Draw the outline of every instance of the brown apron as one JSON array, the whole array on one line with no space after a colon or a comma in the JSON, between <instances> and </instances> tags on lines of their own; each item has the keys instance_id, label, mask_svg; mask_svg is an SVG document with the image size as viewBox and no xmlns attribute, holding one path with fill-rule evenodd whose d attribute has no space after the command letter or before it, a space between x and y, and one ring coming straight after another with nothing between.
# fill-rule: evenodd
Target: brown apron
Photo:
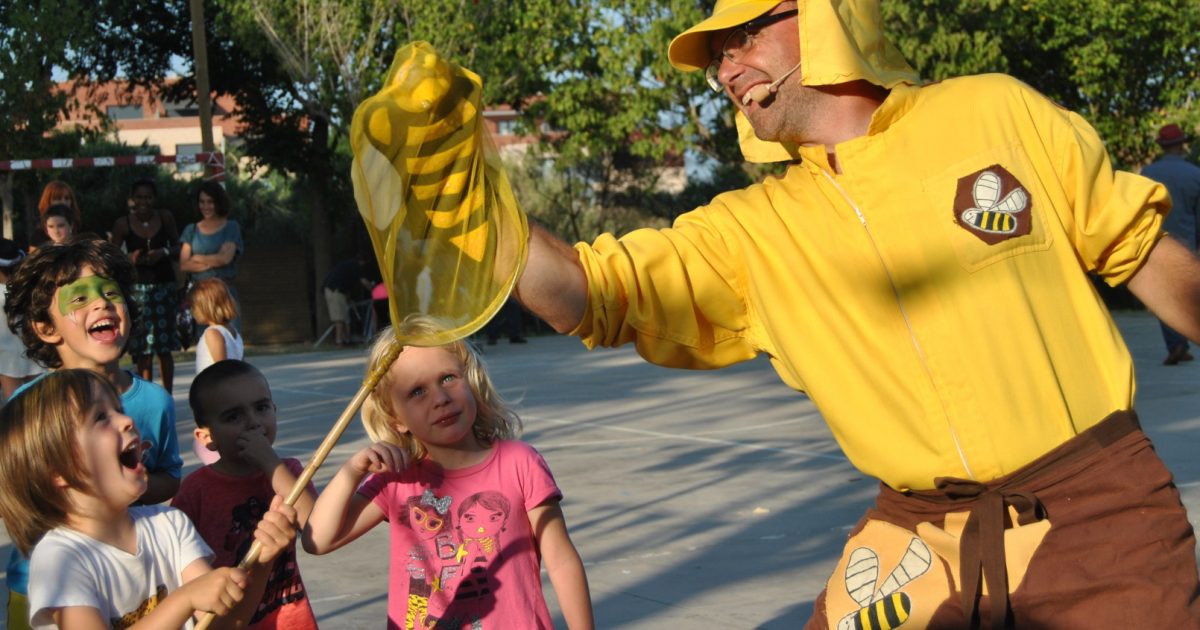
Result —
<instances>
[{"instance_id":1,"label":"brown apron","mask_svg":"<svg viewBox=\"0 0 1200 630\"><path fill-rule=\"evenodd\" d=\"M1014 473L985 484L953 478L937 478L937 490L900 493L882 484L875 507L868 511L853 530L837 568L817 601L807 628L972 628L985 618L992 628L1016 627L1057 628L1200 628L1200 583L1197 578L1194 535L1173 481L1131 412L1118 412Z\"/></svg>"}]
</instances>

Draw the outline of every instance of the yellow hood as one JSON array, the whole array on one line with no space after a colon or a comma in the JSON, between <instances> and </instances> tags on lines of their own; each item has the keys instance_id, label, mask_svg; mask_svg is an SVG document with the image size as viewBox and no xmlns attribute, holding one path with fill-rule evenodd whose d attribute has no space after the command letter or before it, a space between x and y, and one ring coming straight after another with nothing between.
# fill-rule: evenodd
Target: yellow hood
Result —
<instances>
[{"instance_id":1,"label":"yellow hood","mask_svg":"<svg viewBox=\"0 0 1200 630\"><path fill-rule=\"evenodd\" d=\"M920 78L883 34L878 0L799 0L797 21L800 39L800 81L805 86L833 85L858 80L864 80L889 89L900 83L918 84ZM709 37L712 32L730 28L766 13L779 4L779 0L718 0L711 16L676 37L669 46L668 55L673 66L686 72L703 68L710 61ZM800 157L795 146L758 140L748 121L739 111L736 115L740 144L744 157L750 162L770 162L791 160Z\"/></svg>"}]
</instances>

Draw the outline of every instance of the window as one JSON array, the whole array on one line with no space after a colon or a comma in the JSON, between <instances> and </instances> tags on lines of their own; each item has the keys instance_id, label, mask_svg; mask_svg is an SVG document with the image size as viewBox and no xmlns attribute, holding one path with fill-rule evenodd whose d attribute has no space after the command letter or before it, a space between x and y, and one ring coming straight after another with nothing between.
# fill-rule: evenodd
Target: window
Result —
<instances>
[{"instance_id":1,"label":"window","mask_svg":"<svg viewBox=\"0 0 1200 630\"><path fill-rule=\"evenodd\" d=\"M194 155L203 151L202 144L175 144L175 150L176 156L181 156L189 154ZM184 164L177 161L177 173L194 173L203 171L203 165L199 163Z\"/></svg>"},{"instance_id":2,"label":"window","mask_svg":"<svg viewBox=\"0 0 1200 630\"><path fill-rule=\"evenodd\" d=\"M166 117L199 117L199 111L198 106L195 102L189 101L187 102L164 102L164 108L166 113Z\"/></svg>"},{"instance_id":3,"label":"window","mask_svg":"<svg viewBox=\"0 0 1200 630\"><path fill-rule=\"evenodd\" d=\"M144 118L143 109L141 105L114 105L107 107L107 115L110 120L134 120Z\"/></svg>"},{"instance_id":4,"label":"window","mask_svg":"<svg viewBox=\"0 0 1200 630\"><path fill-rule=\"evenodd\" d=\"M517 135L517 119L503 119L497 121L497 136L512 136Z\"/></svg>"}]
</instances>

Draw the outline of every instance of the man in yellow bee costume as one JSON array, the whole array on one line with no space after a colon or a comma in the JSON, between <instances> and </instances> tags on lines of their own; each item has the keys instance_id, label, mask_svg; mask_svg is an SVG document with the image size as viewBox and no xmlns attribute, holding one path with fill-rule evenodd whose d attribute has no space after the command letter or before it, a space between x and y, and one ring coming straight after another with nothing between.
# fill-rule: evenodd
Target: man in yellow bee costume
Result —
<instances>
[{"instance_id":1,"label":"man in yellow bee costume","mask_svg":"<svg viewBox=\"0 0 1200 630\"><path fill-rule=\"evenodd\" d=\"M557 329L580 337L590 347L634 343L645 359L664 366L717 369L766 352L784 382L814 400L852 464L883 482L875 506L857 523L808 625L813 628L1028 627L1193 628L1200 617L1194 535L1177 490L1133 414L1134 379L1131 355L1086 274L1093 271L1111 285L1126 284L1161 320L1200 342L1200 262L1160 229L1171 202L1160 185L1130 173L1113 171L1101 140L1087 122L1007 75L972 76L920 87L917 76L882 34L877 0L719 0L711 16L675 38L667 52L674 67L701 71L737 108L741 147L749 161L791 161L785 174L717 197L663 230L646 229L571 247L535 227L518 297Z\"/></svg>"}]
</instances>

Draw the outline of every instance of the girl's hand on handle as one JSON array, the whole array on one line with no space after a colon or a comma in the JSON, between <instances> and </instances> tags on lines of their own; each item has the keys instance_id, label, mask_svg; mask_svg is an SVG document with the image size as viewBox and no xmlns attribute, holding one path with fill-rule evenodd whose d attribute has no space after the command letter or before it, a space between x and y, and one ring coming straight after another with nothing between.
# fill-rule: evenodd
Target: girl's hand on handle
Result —
<instances>
[{"instance_id":1,"label":"girl's hand on handle","mask_svg":"<svg viewBox=\"0 0 1200 630\"><path fill-rule=\"evenodd\" d=\"M360 476L370 473L399 472L407 468L409 461L409 455L404 449L396 445L382 442L376 442L360 450L347 462L346 467Z\"/></svg>"}]
</instances>

